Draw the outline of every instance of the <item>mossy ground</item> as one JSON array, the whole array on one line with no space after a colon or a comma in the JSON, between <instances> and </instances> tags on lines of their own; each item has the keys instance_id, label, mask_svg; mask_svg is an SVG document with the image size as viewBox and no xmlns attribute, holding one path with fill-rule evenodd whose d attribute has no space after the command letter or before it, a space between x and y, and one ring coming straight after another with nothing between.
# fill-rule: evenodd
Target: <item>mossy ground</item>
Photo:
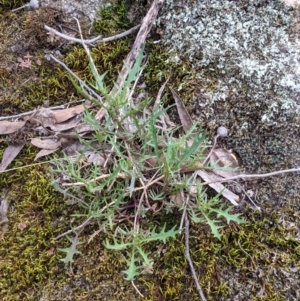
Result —
<instances>
[{"instance_id":1,"label":"mossy ground","mask_svg":"<svg viewBox=\"0 0 300 301\"><path fill-rule=\"evenodd\" d=\"M82 253L69 268L59 261L63 254L56 249L69 245L65 238L55 242L54 237L70 228L71 216L78 208L66 205L62 197L50 186L49 163L0 174L1 189L10 189L9 200L10 206L8 230L0 242L0 299L5 301L26 300L139 300L131 284L125 281L121 272L125 266L125 258L119 253L106 250L103 245L104 234L97 235L88 245L89 236L98 228L88 228L79 239L85 243L78 248ZM238 300L249 300L249 290L253 300L270 300L274 301L297 300L299 283L298 271L300 258L299 225L300 217L297 208L299 201L297 185L299 181L296 175L251 182L246 189L257 188L258 196L265 202L262 214L246 207L239 210L245 214L246 224L239 226L232 224L224 228L222 242L213 239L208 227L191 225L190 242L191 255L200 281L208 300L228 300L238 295ZM4 12L0 18L0 26L3 30L0 46L0 79L2 88L0 96L1 115L11 115L30 110L50 99L50 105L59 104L81 98L73 88L65 71L44 58L45 52L61 53L65 63L83 79L91 78L87 65L87 58L81 46L64 43L60 40L50 42L42 24L54 26L56 22L64 22L61 14L53 10L40 9L36 11L13 14L8 11L11 5L1 7ZM152 244L149 249L155 259L154 274L139 277L135 283L145 296L144 300L199 300L184 254L184 241L183 236L166 244ZM198 83L193 81L193 67L187 64L175 70L173 65L166 63L168 56L159 45L149 42L146 48L149 61L143 78L153 97L170 73L169 84L175 88L181 86L181 95L194 111L192 100L201 96L197 89ZM109 44L100 44L91 50L100 73L108 71L107 84L111 85L122 65L123 60L130 49L132 36ZM126 6L119 2L102 14L102 19L95 25L93 33L113 34L118 30L128 29L131 25L125 18ZM217 120L204 111L199 114L204 126L211 135L221 120L228 120L226 113L218 115ZM20 167L33 162L36 151L33 147L26 147L10 167ZM18 58L23 58L28 52L32 57L32 70L18 67ZM215 104L214 112L225 112L221 104ZM283 185L289 186L289 196L280 190ZM169 215L161 217L161 221L177 218ZM1 146L1 156L7 144L3 142ZM233 143L235 135L231 135L229 142ZM25 4L17 2L13 7ZM165 102L172 100L168 95ZM238 106L237 102L231 105Z\"/></svg>"}]
</instances>

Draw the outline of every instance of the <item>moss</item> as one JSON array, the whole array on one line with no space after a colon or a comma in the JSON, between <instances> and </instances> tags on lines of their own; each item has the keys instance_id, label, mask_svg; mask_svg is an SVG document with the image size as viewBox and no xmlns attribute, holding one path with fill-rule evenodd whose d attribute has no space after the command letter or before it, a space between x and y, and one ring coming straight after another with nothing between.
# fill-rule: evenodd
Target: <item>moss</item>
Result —
<instances>
[{"instance_id":1,"label":"moss","mask_svg":"<svg viewBox=\"0 0 300 301\"><path fill-rule=\"evenodd\" d=\"M14 171L0 174L1 187L11 189L8 198L10 207L8 229L1 242L0 251L0 268L1 272L0 293L2 300L34 300L34 296L41 284L48 277L54 273L53 266L57 259L57 254L52 254L51 250L56 247L51 237L63 229L55 226L55 221L60 215L64 206L51 186L47 172L48 166L45 165L36 167L20 169ZM23 152L13 164L13 168L33 161L34 152L31 148L27 148Z\"/></svg>"},{"instance_id":2,"label":"moss","mask_svg":"<svg viewBox=\"0 0 300 301\"><path fill-rule=\"evenodd\" d=\"M99 32L104 35L113 35L120 32L120 28L124 30L128 29L132 26L131 22L127 19L128 5L128 1L120 0L112 2L114 4L106 3L108 4L100 8L98 13L99 19L94 22L93 27L96 32Z\"/></svg>"},{"instance_id":3,"label":"moss","mask_svg":"<svg viewBox=\"0 0 300 301\"><path fill-rule=\"evenodd\" d=\"M0 13L2 13L8 10L10 10L24 5L25 3L25 1L23 0L0 0Z\"/></svg>"}]
</instances>

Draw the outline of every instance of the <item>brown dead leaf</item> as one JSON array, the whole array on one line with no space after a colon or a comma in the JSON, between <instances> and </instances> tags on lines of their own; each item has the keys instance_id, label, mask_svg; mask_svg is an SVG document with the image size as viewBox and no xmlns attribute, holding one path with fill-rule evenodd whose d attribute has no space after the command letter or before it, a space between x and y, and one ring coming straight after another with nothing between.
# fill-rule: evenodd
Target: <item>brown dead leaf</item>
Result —
<instances>
[{"instance_id":1,"label":"brown dead leaf","mask_svg":"<svg viewBox=\"0 0 300 301\"><path fill-rule=\"evenodd\" d=\"M36 156L35 155L34 161L35 161L40 158L53 153L58 150L58 148L56 149L44 149L40 150Z\"/></svg>"},{"instance_id":2,"label":"brown dead leaf","mask_svg":"<svg viewBox=\"0 0 300 301\"><path fill-rule=\"evenodd\" d=\"M94 165L103 166L104 166L105 160L99 153L92 151L87 151L85 152L85 156L86 158L88 163L93 163Z\"/></svg>"},{"instance_id":3,"label":"brown dead leaf","mask_svg":"<svg viewBox=\"0 0 300 301\"><path fill-rule=\"evenodd\" d=\"M92 126L91 126L87 124L80 124L76 127L76 131L78 134L82 134L80 136L87 133L93 132L93 130Z\"/></svg>"},{"instance_id":4,"label":"brown dead leaf","mask_svg":"<svg viewBox=\"0 0 300 301\"><path fill-rule=\"evenodd\" d=\"M170 195L169 200L170 198L170 204L172 204L176 207L181 208L183 204L183 201L181 197L180 193L176 193L178 194L174 194Z\"/></svg>"},{"instance_id":5,"label":"brown dead leaf","mask_svg":"<svg viewBox=\"0 0 300 301\"><path fill-rule=\"evenodd\" d=\"M24 126L26 122L24 121L17 121L13 122L7 121L0 121L0 133L1 135L6 134L10 134L14 133L19 130Z\"/></svg>"},{"instance_id":6,"label":"brown dead leaf","mask_svg":"<svg viewBox=\"0 0 300 301\"><path fill-rule=\"evenodd\" d=\"M28 121L35 124L41 125L44 127L50 127L56 124L56 120L52 110L47 108L42 108L36 112L33 118L29 117Z\"/></svg>"},{"instance_id":7,"label":"brown dead leaf","mask_svg":"<svg viewBox=\"0 0 300 301\"><path fill-rule=\"evenodd\" d=\"M56 248L55 247L51 247L47 252L49 256L52 256L55 252Z\"/></svg>"},{"instance_id":8,"label":"brown dead leaf","mask_svg":"<svg viewBox=\"0 0 300 301\"><path fill-rule=\"evenodd\" d=\"M83 105L79 105L65 109L52 111L53 114L57 123L61 123L83 112L84 112L85 108Z\"/></svg>"},{"instance_id":9,"label":"brown dead leaf","mask_svg":"<svg viewBox=\"0 0 300 301\"><path fill-rule=\"evenodd\" d=\"M106 114L107 113L106 109L104 109L103 107L99 109L96 115L96 117L95 117L97 121L101 121Z\"/></svg>"},{"instance_id":10,"label":"brown dead leaf","mask_svg":"<svg viewBox=\"0 0 300 301\"><path fill-rule=\"evenodd\" d=\"M176 104L177 109L181 123L182 123L183 129L185 133L192 127L193 122L182 101L176 92L170 87L170 91L171 91Z\"/></svg>"},{"instance_id":11,"label":"brown dead leaf","mask_svg":"<svg viewBox=\"0 0 300 301\"><path fill-rule=\"evenodd\" d=\"M207 185L214 189L217 193L221 193L222 191L222 196L224 197L231 202L234 206L238 206L239 198L239 196L235 194L226 188L220 183L212 183ZM216 181L221 179L221 178L213 173L208 172L203 170L199 170L195 173L199 176L206 182Z\"/></svg>"},{"instance_id":12,"label":"brown dead leaf","mask_svg":"<svg viewBox=\"0 0 300 301\"><path fill-rule=\"evenodd\" d=\"M222 148L218 148L213 150L211 155L210 158L210 162L211 166L229 167L227 168L229 169L235 169L239 167L239 165L238 161L234 155L229 151ZM224 178L235 176L239 174L239 172L235 171L229 171L214 169L213 172L218 175Z\"/></svg>"},{"instance_id":13,"label":"brown dead leaf","mask_svg":"<svg viewBox=\"0 0 300 301\"><path fill-rule=\"evenodd\" d=\"M84 155L85 154L89 152L95 152L96 150L100 150L106 152L106 148L109 153L109 146L104 145L97 142L93 142L91 145L91 146L92 147L87 149L86 145L82 143L78 140L69 140L64 138L64 139L61 140L63 145L64 145L63 150L68 156L73 156L77 154L82 154L84 151Z\"/></svg>"},{"instance_id":14,"label":"brown dead leaf","mask_svg":"<svg viewBox=\"0 0 300 301\"><path fill-rule=\"evenodd\" d=\"M14 159L19 153L23 148L25 146L25 142L21 142L21 143L12 144L7 147L4 152L0 166L0 171L4 171L7 167Z\"/></svg>"},{"instance_id":15,"label":"brown dead leaf","mask_svg":"<svg viewBox=\"0 0 300 301\"><path fill-rule=\"evenodd\" d=\"M90 125L79 123L74 129L68 130L64 130L62 134L60 131L56 134L59 136L63 137L76 139L78 136L82 137L86 135L87 134L91 133L94 131L92 127ZM57 125L54 127L50 127L56 129L62 128Z\"/></svg>"},{"instance_id":16,"label":"brown dead leaf","mask_svg":"<svg viewBox=\"0 0 300 301\"><path fill-rule=\"evenodd\" d=\"M17 59L19 63L19 65L18 66L22 68L23 70L23 68L27 68L31 69L32 67L32 60L31 62L30 58L25 58L24 56L25 60L21 58L19 58Z\"/></svg>"},{"instance_id":17,"label":"brown dead leaf","mask_svg":"<svg viewBox=\"0 0 300 301\"><path fill-rule=\"evenodd\" d=\"M63 150L66 154L66 155L70 157L83 152L85 146L78 140L70 139L63 138L62 141L63 146Z\"/></svg>"},{"instance_id":18,"label":"brown dead leaf","mask_svg":"<svg viewBox=\"0 0 300 301\"><path fill-rule=\"evenodd\" d=\"M61 132L73 129L78 126L81 120L81 118L80 116L76 116L76 117L71 119L67 121L62 123L56 124L50 127L51 130L55 132Z\"/></svg>"},{"instance_id":19,"label":"brown dead leaf","mask_svg":"<svg viewBox=\"0 0 300 301\"><path fill-rule=\"evenodd\" d=\"M55 141L51 139L46 139L35 138L31 139L31 144L39 148L44 149L51 150L55 150L57 149L61 146L61 142L59 141Z\"/></svg>"},{"instance_id":20,"label":"brown dead leaf","mask_svg":"<svg viewBox=\"0 0 300 301\"><path fill-rule=\"evenodd\" d=\"M18 224L17 227L18 229L22 231L26 228L27 228L27 224L22 222Z\"/></svg>"}]
</instances>

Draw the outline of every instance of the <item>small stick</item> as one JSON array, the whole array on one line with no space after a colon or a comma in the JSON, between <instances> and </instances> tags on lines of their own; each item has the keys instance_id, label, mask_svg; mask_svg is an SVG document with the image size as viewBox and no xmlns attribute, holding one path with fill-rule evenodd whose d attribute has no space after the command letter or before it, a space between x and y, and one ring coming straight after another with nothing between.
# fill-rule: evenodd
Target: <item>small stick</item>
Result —
<instances>
[{"instance_id":1,"label":"small stick","mask_svg":"<svg viewBox=\"0 0 300 301\"><path fill-rule=\"evenodd\" d=\"M287 173L300 171L300 168L292 168L294 169L289 169L272 172L263 174L242 174L235 176L217 180L204 182L203 181L202 185L206 185L214 183L221 183L230 181L242 178L245 179L257 178L261 178L268 177L281 174Z\"/></svg>"},{"instance_id":2,"label":"small stick","mask_svg":"<svg viewBox=\"0 0 300 301\"><path fill-rule=\"evenodd\" d=\"M70 183L62 183L61 186L64 187L85 186L89 183L92 183L100 180L103 179L107 178L111 176L111 174L104 174L102 175L97 177L91 180L86 183L82 182ZM120 172L115 176L118 178L124 179L126 178L126 174L121 172Z\"/></svg>"},{"instance_id":3,"label":"small stick","mask_svg":"<svg viewBox=\"0 0 300 301\"><path fill-rule=\"evenodd\" d=\"M88 92L94 96L99 102L102 102L102 100L100 96L92 89L82 80L70 69L62 62L54 56L51 54L46 55L47 60L48 59L52 59L59 64L73 76L82 86L82 87L86 88Z\"/></svg>"},{"instance_id":4,"label":"small stick","mask_svg":"<svg viewBox=\"0 0 300 301\"><path fill-rule=\"evenodd\" d=\"M22 6L15 9L11 10L11 12L15 12L19 10L23 9L27 7L30 9L35 9L39 8L39 1L37 0L31 0L30 2Z\"/></svg>"},{"instance_id":5,"label":"small stick","mask_svg":"<svg viewBox=\"0 0 300 301\"><path fill-rule=\"evenodd\" d=\"M164 178L164 175L162 175L157 178L144 186L140 187L134 189L133 191L145 190L147 189L154 184Z\"/></svg>"},{"instance_id":6,"label":"small stick","mask_svg":"<svg viewBox=\"0 0 300 301\"><path fill-rule=\"evenodd\" d=\"M158 12L164 1L165 0L154 0L149 10L143 20L138 33L136 37L135 41L130 51L127 56L125 62L118 78L116 82L115 88L113 90L114 92L118 89L122 87L128 75L128 71L133 65L137 58L142 47L146 40L146 38L152 27L153 23L157 16Z\"/></svg>"},{"instance_id":7,"label":"small stick","mask_svg":"<svg viewBox=\"0 0 300 301\"><path fill-rule=\"evenodd\" d=\"M22 113L15 115L8 116L2 117L0 117L0 121L4 120L13 119L17 119L26 116L30 115L36 112L36 110L32 111ZM84 100L72 101L62 105L58 106L49 107L46 109L55 110L64 109L70 105L71 104L80 103L85 102L85 98ZM42 109L38 109L37 111L41 110Z\"/></svg>"},{"instance_id":8,"label":"small stick","mask_svg":"<svg viewBox=\"0 0 300 301\"><path fill-rule=\"evenodd\" d=\"M101 39L101 36L98 36L94 38L90 39L84 39L84 40L77 38L72 37L64 34L46 25L44 25L44 29L45 29L62 38L66 40L82 44L83 43L87 45L92 45L96 42L98 43L100 42L105 43L103 42L108 42L123 38L124 37L134 32L139 29L140 25L135 26L128 30L124 32L110 37L104 38Z\"/></svg>"},{"instance_id":9,"label":"small stick","mask_svg":"<svg viewBox=\"0 0 300 301\"><path fill-rule=\"evenodd\" d=\"M203 162L201 162L201 165L204 166L207 162L215 149L217 141L217 140L219 137L219 135L216 135L214 138L213 146L212 147L209 153Z\"/></svg>"},{"instance_id":10,"label":"small stick","mask_svg":"<svg viewBox=\"0 0 300 301\"><path fill-rule=\"evenodd\" d=\"M193 263L190 256L189 247L189 220L187 214L185 216L185 254L191 270L194 281L196 285L197 290L199 295L202 300L203 301L207 301L198 280L195 269L194 268Z\"/></svg>"},{"instance_id":11,"label":"small stick","mask_svg":"<svg viewBox=\"0 0 300 301\"><path fill-rule=\"evenodd\" d=\"M134 281L131 281L131 283L134 288L141 297L144 298L144 296L138 289L134 283Z\"/></svg>"}]
</instances>

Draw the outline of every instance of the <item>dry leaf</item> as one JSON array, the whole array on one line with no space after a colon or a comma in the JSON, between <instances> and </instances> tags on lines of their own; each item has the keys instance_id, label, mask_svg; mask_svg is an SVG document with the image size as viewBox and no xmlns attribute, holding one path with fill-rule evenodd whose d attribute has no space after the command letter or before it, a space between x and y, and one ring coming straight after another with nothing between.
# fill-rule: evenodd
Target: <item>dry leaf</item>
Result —
<instances>
[{"instance_id":1,"label":"dry leaf","mask_svg":"<svg viewBox=\"0 0 300 301\"><path fill-rule=\"evenodd\" d=\"M83 105L80 105L69 108L60 110L58 110L52 111L53 114L57 123L61 123L83 112L84 112L85 108Z\"/></svg>"},{"instance_id":2,"label":"dry leaf","mask_svg":"<svg viewBox=\"0 0 300 301\"><path fill-rule=\"evenodd\" d=\"M226 188L220 183L212 183L207 185L214 189L217 193L221 193L222 191L222 196L224 197L231 202L234 206L238 206L239 198L239 196L235 194ZM206 182L210 182L219 180L222 179L218 176L212 173L202 170L199 170L195 173L198 175Z\"/></svg>"},{"instance_id":3,"label":"dry leaf","mask_svg":"<svg viewBox=\"0 0 300 301\"><path fill-rule=\"evenodd\" d=\"M93 130L92 126L85 124L79 124L76 128L76 132L79 134L84 134L88 133L93 132Z\"/></svg>"},{"instance_id":4,"label":"dry leaf","mask_svg":"<svg viewBox=\"0 0 300 301\"><path fill-rule=\"evenodd\" d=\"M104 166L105 160L101 155L93 151L87 151L85 152L85 156L86 158L88 163L92 163L99 166Z\"/></svg>"},{"instance_id":5,"label":"dry leaf","mask_svg":"<svg viewBox=\"0 0 300 301\"><path fill-rule=\"evenodd\" d=\"M76 127L77 127L81 120L81 118L80 116L76 116L76 117L71 119L67 121L62 123L56 124L50 127L51 130L55 132L60 132L70 130L75 128ZM80 118L77 118L78 117Z\"/></svg>"},{"instance_id":6,"label":"dry leaf","mask_svg":"<svg viewBox=\"0 0 300 301\"><path fill-rule=\"evenodd\" d=\"M34 161L35 161L40 158L53 153L59 148L56 149L44 149L40 150L36 156L35 155Z\"/></svg>"},{"instance_id":7,"label":"dry leaf","mask_svg":"<svg viewBox=\"0 0 300 301\"><path fill-rule=\"evenodd\" d=\"M60 141L55 141L51 139L46 139L35 138L31 139L31 144L39 148L44 149L51 150L58 149L61 145Z\"/></svg>"},{"instance_id":8,"label":"dry leaf","mask_svg":"<svg viewBox=\"0 0 300 301\"><path fill-rule=\"evenodd\" d=\"M226 150L222 148L218 148L213 150L211 155L210 158L210 162L211 166L229 167L227 168L229 169L235 169L239 167L239 166L238 162L236 158L231 152ZM214 169L213 172L218 175L224 178L235 176L239 174L239 172L235 171L229 171Z\"/></svg>"},{"instance_id":9,"label":"dry leaf","mask_svg":"<svg viewBox=\"0 0 300 301\"><path fill-rule=\"evenodd\" d=\"M63 146L63 150L66 154L66 155L70 157L82 152L84 150L85 146L77 140L71 139L66 139L64 138L62 142Z\"/></svg>"},{"instance_id":10,"label":"dry leaf","mask_svg":"<svg viewBox=\"0 0 300 301\"><path fill-rule=\"evenodd\" d=\"M0 134L11 134L17 131L22 128L25 124L27 122L23 121L17 121L13 122L7 121L0 121Z\"/></svg>"},{"instance_id":11,"label":"dry leaf","mask_svg":"<svg viewBox=\"0 0 300 301\"><path fill-rule=\"evenodd\" d=\"M181 197L180 193L176 193L178 194L174 194L170 195L169 199L170 199L169 203L174 205L174 206L179 208L182 207L183 203L183 201Z\"/></svg>"},{"instance_id":12,"label":"dry leaf","mask_svg":"<svg viewBox=\"0 0 300 301\"><path fill-rule=\"evenodd\" d=\"M63 151L69 156L73 156L76 154L86 153L89 151L93 152L96 150L97 150L101 149L105 151L105 147L107 146L101 144L97 142L93 142L91 146L91 148L87 149L86 145L82 143L78 140L74 140L69 139L69 140L64 138L63 140L62 138L62 143L64 146Z\"/></svg>"},{"instance_id":13,"label":"dry leaf","mask_svg":"<svg viewBox=\"0 0 300 301\"><path fill-rule=\"evenodd\" d=\"M18 229L22 231L26 228L27 228L27 224L22 222L17 225Z\"/></svg>"},{"instance_id":14,"label":"dry leaf","mask_svg":"<svg viewBox=\"0 0 300 301\"><path fill-rule=\"evenodd\" d=\"M170 87L170 89L171 91L176 104L177 109L181 123L182 123L183 129L185 133L192 127L193 122L182 101L176 92Z\"/></svg>"},{"instance_id":15,"label":"dry leaf","mask_svg":"<svg viewBox=\"0 0 300 301\"><path fill-rule=\"evenodd\" d=\"M95 118L97 121L101 121L104 116L105 116L107 112L106 109L102 108L100 108L97 113Z\"/></svg>"},{"instance_id":16,"label":"dry leaf","mask_svg":"<svg viewBox=\"0 0 300 301\"><path fill-rule=\"evenodd\" d=\"M32 123L32 122L36 123L43 125L43 127L50 127L51 129L51 126L55 125L56 121L53 111L47 108L42 108L36 112L33 118L29 118L28 121Z\"/></svg>"},{"instance_id":17,"label":"dry leaf","mask_svg":"<svg viewBox=\"0 0 300 301\"><path fill-rule=\"evenodd\" d=\"M25 142L20 142L22 143L13 144L9 145L5 150L2 159L2 161L0 165L0 171L4 171L7 167L14 159L19 153L23 148L25 144Z\"/></svg>"},{"instance_id":18,"label":"dry leaf","mask_svg":"<svg viewBox=\"0 0 300 301\"><path fill-rule=\"evenodd\" d=\"M32 63L30 59L26 59L24 60L21 58L19 58L17 59L19 63L19 68L20 66L23 70L23 68L27 68L31 69L32 67L31 63Z\"/></svg>"},{"instance_id":19,"label":"dry leaf","mask_svg":"<svg viewBox=\"0 0 300 301\"><path fill-rule=\"evenodd\" d=\"M49 256L52 256L55 252L56 248L55 247L51 247L47 252Z\"/></svg>"}]
</instances>

